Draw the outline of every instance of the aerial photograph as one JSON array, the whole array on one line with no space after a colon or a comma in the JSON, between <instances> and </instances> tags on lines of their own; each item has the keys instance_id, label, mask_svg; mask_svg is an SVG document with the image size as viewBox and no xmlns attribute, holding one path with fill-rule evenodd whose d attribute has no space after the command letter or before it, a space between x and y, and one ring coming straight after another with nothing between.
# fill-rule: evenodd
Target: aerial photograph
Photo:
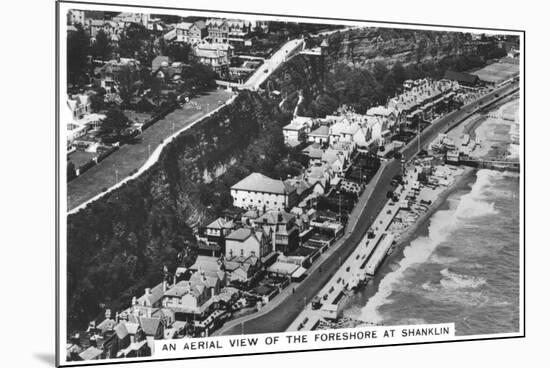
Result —
<instances>
[{"instance_id":1,"label":"aerial photograph","mask_svg":"<svg viewBox=\"0 0 550 368\"><path fill-rule=\"evenodd\" d=\"M456 336L486 336L522 332L522 199L523 162L522 41L516 32L394 25L244 14L135 8L134 12L118 11L114 6L73 5L60 15L62 47L59 104L60 185L67 189L60 219L67 225L61 243L67 272L60 276L65 290L62 305L64 362L154 357L156 340L385 326L454 323Z\"/></svg>"}]
</instances>

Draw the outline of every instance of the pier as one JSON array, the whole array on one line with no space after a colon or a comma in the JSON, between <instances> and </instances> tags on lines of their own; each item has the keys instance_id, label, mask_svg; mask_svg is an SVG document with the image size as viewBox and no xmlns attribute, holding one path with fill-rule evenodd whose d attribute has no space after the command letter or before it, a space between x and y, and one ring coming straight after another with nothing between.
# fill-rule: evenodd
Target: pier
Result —
<instances>
[{"instance_id":1,"label":"pier","mask_svg":"<svg viewBox=\"0 0 550 368\"><path fill-rule=\"evenodd\" d=\"M449 164L456 165L461 165L478 168L479 169L488 169L492 170L503 171L520 172L520 163L517 161L491 160L487 160L471 158L461 158L455 159L447 157L445 161Z\"/></svg>"}]
</instances>

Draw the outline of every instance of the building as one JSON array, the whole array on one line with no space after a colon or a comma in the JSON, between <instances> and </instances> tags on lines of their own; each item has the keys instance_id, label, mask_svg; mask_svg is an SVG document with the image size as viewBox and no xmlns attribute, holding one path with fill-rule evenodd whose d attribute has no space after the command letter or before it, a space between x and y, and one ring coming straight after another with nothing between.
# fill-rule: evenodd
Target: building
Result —
<instances>
[{"instance_id":1,"label":"building","mask_svg":"<svg viewBox=\"0 0 550 368\"><path fill-rule=\"evenodd\" d=\"M117 87L121 78L129 78L131 83L141 80L141 75L142 67L139 61L131 58L118 58L115 60L110 60L100 67L94 69L95 77L93 81L97 87L104 88L107 95L117 93Z\"/></svg>"},{"instance_id":2,"label":"building","mask_svg":"<svg viewBox=\"0 0 550 368\"><path fill-rule=\"evenodd\" d=\"M291 208L296 204L297 200L296 190L294 187L287 185L281 180L272 179L260 173L253 173L231 187L231 194L234 206L246 209L257 209L265 211L272 210L277 210L281 211L287 208Z\"/></svg>"},{"instance_id":3,"label":"building","mask_svg":"<svg viewBox=\"0 0 550 368\"><path fill-rule=\"evenodd\" d=\"M329 132L330 130L329 126L325 125L321 125L316 129L312 131L308 134L308 141L311 142L317 143L321 145L325 145L329 143Z\"/></svg>"},{"instance_id":4,"label":"building","mask_svg":"<svg viewBox=\"0 0 550 368\"><path fill-rule=\"evenodd\" d=\"M205 24L207 28L208 38L212 43L244 43L246 37L251 30L253 25L252 22L246 20L228 19L223 19L211 18L206 20Z\"/></svg>"},{"instance_id":5,"label":"building","mask_svg":"<svg viewBox=\"0 0 550 368\"><path fill-rule=\"evenodd\" d=\"M479 76L472 74L461 72L459 72L448 70L445 74L444 78L451 81L455 81L459 83L459 85L463 86L472 87L476 85L480 82Z\"/></svg>"},{"instance_id":6,"label":"building","mask_svg":"<svg viewBox=\"0 0 550 368\"><path fill-rule=\"evenodd\" d=\"M202 41L207 36L208 32L206 25L204 21L198 21L193 23L187 22L181 22L176 25L176 37L175 41L193 44L196 44Z\"/></svg>"},{"instance_id":7,"label":"building","mask_svg":"<svg viewBox=\"0 0 550 368\"><path fill-rule=\"evenodd\" d=\"M199 43L194 48L194 56L198 62L210 66L218 75L223 76L229 73L230 60L233 54L233 48L231 45L222 43Z\"/></svg>"},{"instance_id":8,"label":"building","mask_svg":"<svg viewBox=\"0 0 550 368\"><path fill-rule=\"evenodd\" d=\"M329 142L331 145L340 142L345 142L363 146L366 145L366 133L359 124L355 122L351 122L346 119L342 119L342 120L332 125L329 129Z\"/></svg>"},{"instance_id":9,"label":"building","mask_svg":"<svg viewBox=\"0 0 550 368\"><path fill-rule=\"evenodd\" d=\"M254 229L249 227L244 227L236 230L229 234L226 238L226 252L225 256L230 259L234 257L256 257L261 258L267 255L270 251L270 244L271 240L268 234L261 228Z\"/></svg>"},{"instance_id":10,"label":"building","mask_svg":"<svg viewBox=\"0 0 550 368\"><path fill-rule=\"evenodd\" d=\"M283 131L284 141L286 145L292 146L296 146L305 141L306 135L306 126L293 122L283 127Z\"/></svg>"},{"instance_id":11,"label":"building","mask_svg":"<svg viewBox=\"0 0 550 368\"><path fill-rule=\"evenodd\" d=\"M273 251L277 251L286 254L295 249L298 245L299 228L296 224L296 215L283 211L268 211L255 221L257 225L262 226L272 234L272 247Z\"/></svg>"},{"instance_id":12,"label":"building","mask_svg":"<svg viewBox=\"0 0 550 368\"><path fill-rule=\"evenodd\" d=\"M71 25L78 24L84 25L86 20L85 15L85 11L81 10L70 9L67 13L67 24Z\"/></svg>"}]
</instances>

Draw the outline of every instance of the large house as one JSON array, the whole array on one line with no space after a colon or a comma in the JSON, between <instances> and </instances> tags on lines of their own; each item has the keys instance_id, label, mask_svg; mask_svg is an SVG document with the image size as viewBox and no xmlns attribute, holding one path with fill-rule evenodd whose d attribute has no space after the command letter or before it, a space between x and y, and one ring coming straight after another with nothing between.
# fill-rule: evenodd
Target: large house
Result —
<instances>
[{"instance_id":1,"label":"large house","mask_svg":"<svg viewBox=\"0 0 550 368\"><path fill-rule=\"evenodd\" d=\"M256 223L269 229L272 234L273 240L272 238L273 249L286 254L294 249L298 246L298 241L299 229L296 223L296 215L282 211L268 211L257 219Z\"/></svg>"},{"instance_id":2,"label":"large house","mask_svg":"<svg viewBox=\"0 0 550 368\"><path fill-rule=\"evenodd\" d=\"M204 21L198 21L193 23L187 22L181 22L176 25L176 41L185 43L196 44L202 41L207 35L207 29L206 25Z\"/></svg>"},{"instance_id":3,"label":"large house","mask_svg":"<svg viewBox=\"0 0 550 368\"><path fill-rule=\"evenodd\" d=\"M261 258L267 255L270 251L270 235L261 227L255 229L248 227L244 227L236 230L229 234L226 238L226 252L225 256L228 258L239 257L256 257Z\"/></svg>"},{"instance_id":4,"label":"large house","mask_svg":"<svg viewBox=\"0 0 550 368\"><path fill-rule=\"evenodd\" d=\"M291 186L286 184L281 180L272 179L260 173L253 173L248 176L231 187L231 195L233 199L233 205L244 209L275 210L283 210L286 208L291 208L296 204L297 200L296 189Z\"/></svg>"},{"instance_id":5,"label":"large house","mask_svg":"<svg viewBox=\"0 0 550 368\"><path fill-rule=\"evenodd\" d=\"M209 65L213 70L221 76L226 75L229 71L230 62L233 52L233 48L231 45L222 43L207 43L206 42L197 44L194 48L194 55L197 61L203 64Z\"/></svg>"},{"instance_id":6,"label":"large house","mask_svg":"<svg viewBox=\"0 0 550 368\"><path fill-rule=\"evenodd\" d=\"M206 25L208 32L208 37L211 42L216 43L239 43L244 42L245 37L251 30L253 25L252 22L246 20L226 19L220 19L212 18L206 20Z\"/></svg>"}]
</instances>

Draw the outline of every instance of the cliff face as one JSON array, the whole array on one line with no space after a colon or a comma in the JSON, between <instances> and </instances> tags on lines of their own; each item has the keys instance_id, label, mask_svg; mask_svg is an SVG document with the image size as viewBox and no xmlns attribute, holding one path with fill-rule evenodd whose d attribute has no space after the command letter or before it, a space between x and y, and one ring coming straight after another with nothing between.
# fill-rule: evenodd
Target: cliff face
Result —
<instances>
[{"instance_id":1,"label":"cliff face","mask_svg":"<svg viewBox=\"0 0 550 368\"><path fill-rule=\"evenodd\" d=\"M439 32L415 30L401 30L382 28L362 28L333 33L327 39L328 45L323 56L299 55L292 59L275 72L265 86L268 90L273 89L279 90L285 99L282 105L287 111L295 106L299 92L305 97L298 113L310 116L321 117L331 113L339 106L346 104L363 114L368 107L385 103L389 97L393 97L400 89L404 80L428 77L440 79L447 70L463 71L484 65L487 59L503 56L504 52L494 39L473 40L470 34L455 32ZM313 47L321 44L321 39L310 39L307 45Z\"/></svg>"},{"instance_id":2,"label":"cliff face","mask_svg":"<svg viewBox=\"0 0 550 368\"><path fill-rule=\"evenodd\" d=\"M69 327L74 328L80 327L100 312L99 304L104 303L116 309L136 295L143 293L143 288L159 282L162 278L163 265L175 267L178 253L189 254L188 244L194 240L189 227L215 215L209 205L211 198L203 192L205 186L201 184L222 167L233 164L236 158L244 154L250 145L262 138L262 134L272 122L276 109L256 94L243 92L233 103L180 136L164 150L158 162L147 172L97 201L67 219L68 267L68 297Z\"/></svg>"},{"instance_id":3,"label":"cliff face","mask_svg":"<svg viewBox=\"0 0 550 368\"><path fill-rule=\"evenodd\" d=\"M414 63L436 62L447 57L466 54L467 55L475 55L481 44L473 42L468 34L456 32L430 32L418 30L375 28L363 28L332 34L328 41L328 58L329 68L333 68L336 63L342 63L351 67L372 70L376 63L380 63L390 70L398 62L405 66Z\"/></svg>"}]
</instances>

